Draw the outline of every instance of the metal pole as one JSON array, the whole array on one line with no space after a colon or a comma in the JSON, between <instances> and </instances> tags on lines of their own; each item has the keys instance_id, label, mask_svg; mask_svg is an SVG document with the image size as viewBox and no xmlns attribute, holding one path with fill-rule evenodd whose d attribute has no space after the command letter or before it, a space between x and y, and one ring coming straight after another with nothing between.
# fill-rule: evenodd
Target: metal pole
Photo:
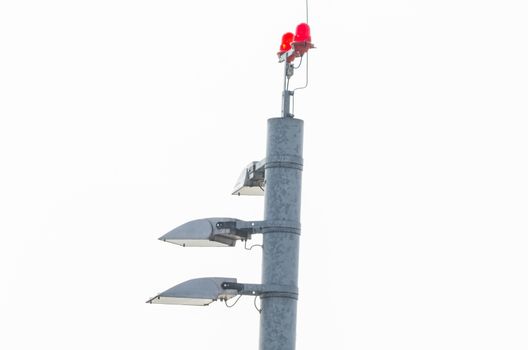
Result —
<instances>
[{"instance_id":1,"label":"metal pole","mask_svg":"<svg viewBox=\"0 0 528 350\"><path fill-rule=\"evenodd\" d=\"M298 272L301 198L301 185L303 161L302 157L303 141L303 120L284 117L282 118L272 118L268 120L267 146L265 172L266 184L264 218L269 226L263 236L263 258L262 283L287 286L296 290L298 283ZM297 298L289 294L274 293L261 296L262 306L260 325L260 335L259 350L295 350Z\"/></svg>"},{"instance_id":2,"label":"metal pole","mask_svg":"<svg viewBox=\"0 0 528 350\"><path fill-rule=\"evenodd\" d=\"M294 73L294 69L292 64L288 62L286 57L284 64L284 78L283 85L281 113L282 117L286 118L287 117L293 117L293 114L290 113L290 102L294 92L288 90L288 84L289 80Z\"/></svg>"}]
</instances>

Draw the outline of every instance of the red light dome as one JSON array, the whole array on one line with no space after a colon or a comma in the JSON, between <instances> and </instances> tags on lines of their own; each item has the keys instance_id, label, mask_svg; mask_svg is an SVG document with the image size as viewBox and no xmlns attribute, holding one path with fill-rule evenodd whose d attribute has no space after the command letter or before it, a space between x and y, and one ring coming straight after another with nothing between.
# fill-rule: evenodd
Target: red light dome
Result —
<instances>
[{"instance_id":1,"label":"red light dome","mask_svg":"<svg viewBox=\"0 0 528 350\"><path fill-rule=\"evenodd\" d=\"M286 52L290 50L291 48L291 44L294 39L294 34L290 32L286 32L282 37L282 41L280 47L279 53L281 54Z\"/></svg>"},{"instance_id":2,"label":"red light dome","mask_svg":"<svg viewBox=\"0 0 528 350\"><path fill-rule=\"evenodd\" d=\"M297 42L311 42L311 38L310 29L309 25L305 23L302 23L297 26L294 41Z\"/></svg>"}]
</instances>

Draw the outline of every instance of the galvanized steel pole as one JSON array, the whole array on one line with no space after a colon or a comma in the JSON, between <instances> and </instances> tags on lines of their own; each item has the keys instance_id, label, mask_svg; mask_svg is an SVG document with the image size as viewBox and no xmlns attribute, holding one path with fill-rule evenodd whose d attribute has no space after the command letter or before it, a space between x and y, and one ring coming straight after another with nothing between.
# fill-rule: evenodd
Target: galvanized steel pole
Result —
<instances>
[{"instance_id":1,"label":"galvanized steel pole","mask_svg":"<svg viewBox=\"0 0 528 350\"><path fill-rule=\"evenodd\" d=\"M292 117L270 118L268 122L267 146L265 172L266 186L264 219L269 225L263 237L263 256L262 283L287 286L296 290L298 285L299 240L300 234L301 186L303 162L302 154L303 148L303 121ZM269 293L261 297L260 341L259 346L260 350L294 350L296 338L296 322L297 298L291 294Z\"/></svg>"}]
</instances>

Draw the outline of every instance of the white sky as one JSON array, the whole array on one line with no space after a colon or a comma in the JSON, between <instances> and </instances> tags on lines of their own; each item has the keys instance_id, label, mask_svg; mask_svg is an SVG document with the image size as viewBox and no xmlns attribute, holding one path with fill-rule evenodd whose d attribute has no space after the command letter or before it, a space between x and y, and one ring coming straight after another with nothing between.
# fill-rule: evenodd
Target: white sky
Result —
<instances>
[{"instance_id":1,"label":"white sky","mask_svg":"<svg viewBox=\"0 0 528 350\"><path fill-rule=\"evenodd\" d=\"M263 199L229 196L242 167L265 156L266 118L279 115L282 66L275 59L281 36L304 19L304 1L1 1L0 6L0 349L257 349L259 319L251 298L243 298L232 310L219 303L203 308L144 304L149 297L187 279L211 276L237 277L242 282L259 283L261 252L257 249L187 249L157 241L158 237L188 220L213 216L231 216L249 220L262 219ZM310 56L310 88L297 94L295 115L305 120L305 159L297 349L528 349L528 183L528 89L527 8L524 1L326 1L310 1L310 21L315 49ZM303 73L296 74L292 85L303 84Z\"/></svg>"}]
</instances>

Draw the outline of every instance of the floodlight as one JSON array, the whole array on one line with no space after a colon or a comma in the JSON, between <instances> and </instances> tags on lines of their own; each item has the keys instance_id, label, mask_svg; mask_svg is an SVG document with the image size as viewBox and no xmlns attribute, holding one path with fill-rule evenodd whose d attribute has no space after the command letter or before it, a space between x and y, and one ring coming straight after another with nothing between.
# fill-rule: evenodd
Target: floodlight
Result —
<instances>
[{"instance_id":1,"label":"floodlight","mask_svg":"<svg viewBox=\"0 0 528 350\"><path fill-rule=\"evenodd\" d=\"M234 195L264 195L265 179L265 160L259 161L261 162L254 161L244 168L240 175L238 180L232 193Z\"/></svg>"},{"instance_id":2,"label":"floodlight","mask_svg":"<svg viewBox=\"0 0 528 350\"><path fill-rule=\"evenodd\" d=\"M297 298L298 292L297 288L283 285L261 284L253 284L237 283L237 278L209 277L203 278L193 279L177 285L148 300L147 303L156 304L167 304L188 305L205 306L217 300L225 301L237 295L264 296L262 295L275 296L280 296L292 298Z\"/></svg>"},{"instance_id":3,"label":"floodlight","mask_svg":"<svg viewBox=\"0 0 528 350\"><path fill-rule=\"evenodd\" d=\"M147 301L147 303L156 304L168 304L189 305L204 306L208 305L214 301L219 300L224 301L236 296L239 292L235 289L224 289L225 283L236 285L236 278L209 277L211 278L200 278L187 281L177 285L163 292Z\"/></svg>"},{"instance_id":4,"label":"floodlight","mask_svg":"<svg viewBox=\"0 0 528 350\"><path fill-rule=\"evenodd\" d=\"M248 222L232 218L206 218L188 222L176 228L158 239L171 243L177 244L186 247L217 247L234 246L237 240L245 240L250 239L252 233L261 232L261 222L257 221L252 222Z\"/></svg>"}]
</instances>

